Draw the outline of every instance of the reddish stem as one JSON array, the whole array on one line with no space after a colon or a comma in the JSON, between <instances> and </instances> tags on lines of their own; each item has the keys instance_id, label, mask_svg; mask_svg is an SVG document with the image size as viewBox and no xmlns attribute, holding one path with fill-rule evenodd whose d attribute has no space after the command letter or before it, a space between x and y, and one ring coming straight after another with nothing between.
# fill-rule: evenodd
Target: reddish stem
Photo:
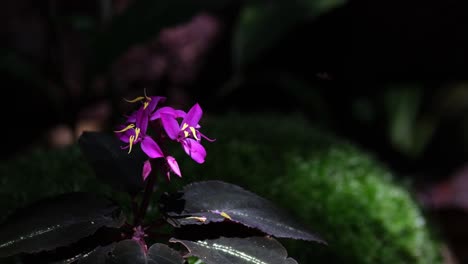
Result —
<instances>
[{"instance_id":1,"label":"reddish stem","mask_svg":"<svg viewBox=\"0 0 468 264\"><path fill-rule=\"evenodd\" d=\"M153 169L148 177L143 196L143 199L140 205L139 209L135 218L135 226L142 225L140 224L144 221L143 220L146 215L153 191L154 191L154 187L156 180L157 174L157 170L163 166L165 164L163 164L161 159L152 159L150 161Z\"/></svg>"},{"instance_id":2,"label":"reddish stem","mask_svg":"<svg viewBox=\"0 0 468 264\"><path fill-rule=\"evenodd\" d=\"M143 198L138 211L135 216L135 220L134 222L135 226L141 225L147 212L156 181L158 172L164 174L165 168L164 169L165 164L165 160L160 158L156 159L150 159L151 166L152 170L146 181L147 181L143 195ZM155 122L151 122L150 124L154 131L156 136L154 139L158 142L164 153L163 143L162 130L161 123L157 121Z\"/></svg>"}]
</instances>

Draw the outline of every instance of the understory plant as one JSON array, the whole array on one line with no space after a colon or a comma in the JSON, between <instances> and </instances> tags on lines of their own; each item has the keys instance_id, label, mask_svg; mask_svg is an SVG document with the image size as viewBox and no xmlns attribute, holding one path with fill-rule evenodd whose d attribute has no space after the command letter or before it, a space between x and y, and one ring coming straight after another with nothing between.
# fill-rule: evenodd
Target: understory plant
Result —
<instances>
[{"instance_id":1,"label":"understory plant","mask_svg":"<svg viewBox=\"0 0 468 264\"><path fill-rule=\"evenodd\" d=\"M102 132L84 132L77 142L99 180L107 184L115 191L128 197L129 205L122 204L122 199L97 193L78 191L47 197L15 211L0 226L0 259L11 260L15 263L147 263L168 264L185 263L195 260L200 263L247 263L264 264L297 263L293 258L289 257L285 249L276 238L311 241L327 244L324 240L295 219L286 211L264 198L242 187L221 180L208 180L192 182L175 191L166 191L161 188L168 187L173 176L182 177L183 173L175 157L170 153L173 148L172 144L178 145L195 163L204 164L207 153L201 142L216 142L202 133L200 123L203 112L199 104L195 104L187 112L164 105L165 97L143 95L127 102L140 104L137 109L125 117L125 122L112 133ZM157 184L159 176L165 179L166 185Z\"/></svg>"}]
</instances>

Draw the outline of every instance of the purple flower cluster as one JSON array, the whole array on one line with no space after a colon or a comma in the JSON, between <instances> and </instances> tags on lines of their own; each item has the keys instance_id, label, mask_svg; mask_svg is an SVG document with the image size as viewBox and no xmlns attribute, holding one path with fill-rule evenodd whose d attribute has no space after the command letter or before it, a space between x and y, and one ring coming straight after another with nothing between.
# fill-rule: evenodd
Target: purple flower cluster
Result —
<instances>
[{"instance_id":1,"label":"purple flower cluster","mask_svg":"<svg viewBox=\"0 0 468 264\"><path fill-rule=\"evenodd\" d=\"M200 126L199 122L202 116L203 112L198 103L193 106L187 113L168 106L158 108L158 104L163 103L166 99L165 97L153 96L144 95L131 100L125 100L131 103L141 102L141 107L126 118L126 124L121 126L115 132L119 139L127 144L123 149L128 149L128 153L131 153L132 147L139 143L144 153L151 159L164 158L167 165L166 175L170 180L170 172L174 173L180 177L182 176L176 159L164 152L158 143L158 140L169 139L180 143L185 152L195 161L200 164L205 161L206 151L201 142L202 138L212 142L214 140L207 137L199 131ZM148 128L150 124L161 125L163 129L159 135L151 136L148 133ZM143 179L146 179L152 170L150 160L144 162L143 171Z\"/></svg>"}]
</instances>

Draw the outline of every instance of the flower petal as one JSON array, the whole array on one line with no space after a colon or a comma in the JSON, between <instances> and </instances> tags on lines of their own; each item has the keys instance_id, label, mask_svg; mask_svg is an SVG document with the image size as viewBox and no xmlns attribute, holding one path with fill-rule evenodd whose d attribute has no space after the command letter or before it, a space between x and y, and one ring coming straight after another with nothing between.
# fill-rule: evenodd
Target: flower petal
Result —
<instances>
[{"instance_id":1,"label":"flower petal","mask_svg":"<svg viewBox=\"0 0 468 264\"><path fill-rule=\"evenodd\" d=\"M180 129L179 130L179 125L177 121L172 115L163 113L162 115L161 113L161 118L162 124L168 136L173 140L175 140L177 137L179 133Z\"/></svg>"},{"instance_id":2,"label":"flower petal","mask_svg":"<svg viewBox=\"0 0 468 264\"><path fill-rule=\"evenodd\" d=\"M197 102L189 111L183 120L182 125L186 123L187 124L190 126L195 127L199 124L198 123L202 116L203 112L201 108Z\"/></svg>"},{"instance_id":3,"label":"flower petal","mask_svg":"<svg viewBox=\"0 0 468 264\"><path fill-rule=\"evenodd\" d=\"M142 135L146 135L147 128L148 124L148 113L147 109L143 109L143 107L142 107L138 110L136 120L136 127L138 127L140 128L140 132Z\"/></svg>"},{"instance_id":4,"label":"flower petal","mask_svg":"<svg viewBox=\"0 0 468 264\"><path fill-rule=\"evenodd\" d=\"M173 108L168 106L164 107L162 107L154 112L150 117L150 120L154 120L160 118L161 118L161 114L164 114L175 115L174 112L177 111Z\"/></svg>"},{"instance_id":5,"label":"flower petal","mask_svg":"<svg viewBox=\"0 0 468 264\"><path fill-rule=\"evenodd\" d=\"M174 116L174 118L182 118L186 116L186 114L185 112L181 110L177 110L171 107L167 106L165 107L163 107L157 110L150 116L150 120L154 120L160 118L161 118L161 114L168 114Z\"/></svg>"},{"instance_id":6,"label":"flower petal","mask_svg":"<svg viewBox=\"0 0 468 264\"><path fill-rule=\"evenodd\" d=\"M165 97L155 96L150 96L151 100L148 105L147 107L147 111L148 109L149 113L152 113L156 108L158 103L160 102L164 102L166 99Z\"/></svg>"},{"instance_id":7,"label":"flower petal","mask_svg":"<svg viewBox=\"0 0 468 264\"><path fill-rule=\"evenodd\" d=\"M175 117L178 118L185 118L186 114L183 110L175 110Z\"/></svg>"},{"instance_id":8,"label":"flower petal","mask_svg":"<svg viewBox=\"0 0 468 264\"><path fill-rule=\"evenodd\" d=\"M182 177L181 174L178 164L175 158L171 156L167 156L166 158L167 162L170 167L172 171L173 172L180 177Z\"/></svg>"},{"instance_id":9,"label":"flower petal","mask_svg":"<svg viewBox=\"0 0 468 264\"><path fill-rule=\"evenodd\" d=\"M163 157L164 155L162 151L156 142L149 136L145 136L141 143L141 147L144 152L151 158L156 158Z\"/></svg>"},{"instance_id":10,"label":"flower petal","mask_svg":"<svg viewBox=\"0 0 468 264\"><path fill-rule=\"evenodd\" d=\"M197 141L193 139L189 138L187 138L181 142L185 152L195 161L198 163L204 163L206 155L206 151L204 147Z\"/></svg>"},{"instance_id":11,"label":"flower petal","mask_svg":"<svg viewBox=\"0 0 468 264\"><path fill-rule=\"evenodd\" d=\"M115 133L116 135L119 139L120 140L126 143L129 143L129 140L130 136L135 135L135 131L134 129L130 129L123 132L117 132ZM125 126L119 126L118 129L121 129Z\"/></svg>"},{"instance_id":12,"label":"flower petal","mask_svg":"<svg viewBox=\"0 0 468 264\"><path fill-rule=\"evenodd\" d=\"M143 180L147 180L146 179L150 173L152 169L151 165L150 160L148 160L144 162L142 176L143 176Z\"/></svg>"},{"instance_id":13,"label":"flower petal","mask_svg":"<svg viewBox=\"0 0 468 264\"><path fill-rule=\"evenodd\" d=\"M134 123L136 122L136 118L138 111L138 110L134 111L129 115L125 117L128 119L125 121L128 123Z\"/></svg>"}]
</instances>

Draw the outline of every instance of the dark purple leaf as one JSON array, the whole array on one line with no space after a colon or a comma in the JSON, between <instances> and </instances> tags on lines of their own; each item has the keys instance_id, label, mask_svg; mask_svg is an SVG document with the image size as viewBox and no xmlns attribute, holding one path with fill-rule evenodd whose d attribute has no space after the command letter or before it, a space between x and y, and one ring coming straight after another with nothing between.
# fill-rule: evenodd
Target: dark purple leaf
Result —
<instances>
[{"instance_id":1,"label":"dark purple leaf","mask_svg":"<svg viewBox=\"0 0 468 264\"><path fill-rule=\"evenodd\" d=\"M147 264L146 255L144 250L139 243L131 239L127 239L102 247L98 247L94 250L85 256L82 256L76 264L140 264Z\"/></svg>"},{"instance_id":2,"label":"dark purple leaf","mask_svg":"<svg viewBox=\"0 0 468 264\"><path fill-rule=\"evenodd\" d=\"M102 247L98 246L100 247L97 247L92 250L84 251L71 257L67 258L63 260L52 262L53 263L48 262L46 263L55 264L70 264L74 263L81 264L97 264L101 263L104 264L105 262L105 258L110 250L112 248L108 246Z\"/></svg>"},{"instance_id":3,"label":"dark purple leaf","mask_svg":"<svg viewBox=\"0 0 468 264\"><path fill-rule=\"evenodd\" d=\"M92 166L98 178L119 191L126 191L133 195L141 191L144 186L142 175L144 161L149 158L138 147L134 147L130 155L127 150L120 148L125 144L114 136L107 133L99 132L84 132L80 137L78 141L81 149Z\"/></svg>"},{"instance_id":4,"label":"dark purple leaf","mask_svg":"<svg viewBox=\"0 0 468 264\"><path fill-rule=\"evenodd\" d=\"M252 228L256 228L267 234L277 237L289 238L320 242L325 243L319 236L310 232L290 215L266 199L259 196L238 186L220 181L205 181L190 184L184 187L182 192L163 197L161 205L162 209L168 216L174 226L194 224L206 224L212 222L218 222L227 220L239 223Z\"/></svg>"},{"instance_id":5,"label":"dark purple leaf","mask_svg":"<svg viewBox=\"0 0 468 264\"><path fill-rule=\"evenodd\" d=\"M84 255L79 256L77 264L105 264L107 256L109 256L111 251L114 247L116 243L112 243L111 245L100 247L98 247ZM63 264L61 263L56 263L59 264ZM67 263L62 263L65 264Z\"/></svg>"},{"instance_id":6,"label":"dark purple leaf","mask_svg":"<svg viewBox=\"0 0 468 264\"><path fill-rule=\"evenodd\" d=\"M164 244L157 243L153 245L152 245L148 251L148 264L180 264L184 263L184 260L180 253L176 251L168 246Z\"/></svg>"},{"instance_id":7,"label":"dark purple leaf","mask_svg":"<svg viewBox=\"0 0 468 264\"><path fill-rule=\"evenodd\" d=\"M108 252L105 264L146 264L147 262L145 253L143 248L136 241L132 240L124 240L115 244L110 252Z\"/></svg>"},{"instance_id":8,"label":"dark purple leaf","mask_svg":"<svg viewBox=\"0 0 468 264\"><path fill-rule=\"evenodd\" d=\"M80 260L104 248L102 245L108 245L122 239L122 230L118 228L101 228L93 234L67 246L61 247L48 251L44 251L28 254L21 254L21 264L69 264L73 263L76 264L78 260ZM91 261L86 263L95 263Z\"/></svg>"},{"instance_id":9,"label":"dark purple leaf","mask_svg":"<svg viewBox=\"0 0 468 264\"><path fill-rule=\"evenodd\" d=\"M199 258L207 264L217 264L221 263L226 264L244 264L248 263L257 264L298 264L295 260L287 257L287 250L277 241L270 237L227 238L222 237L220 238L211 240L195 241L181 240L172 238L169 242L177 242L183 244L189 251L186 257L191 256L195 256Z\"/></svg>"},{"instance_id":10,"label":"dark purple leaf","mask_svg":"<svg viewBox=\"0 0 468 264\"><path fill-rule=\"evenodd\" d=\"M27 207L18 210L5 221L0 227L0 257L4 257L14 255L22 252L27 253L34 253L46 250L51 250L60 247L67 246L93 234L102 227L109 227L114 228L119 227L124 223L124 218L121 210L116 204L105 198L89 193L78 192L76 193L69 193L47 198L39 201Z\"/></svg>"},{"instance_id":11,"label":"dark purple leaf","mask_svg":"<svg viewBox=\"0 0 468 264\"><path fill-rule=\"evenodd\" d=\"M146 253L140 244L133 240L128 239L103 247L99 247L89 254L81 258L77 264L137 264L141 263L148 264L183 264L184 260L180 253L172 249L166 245L157 243L151 246Z\"/></svg>"}]
</instances>

